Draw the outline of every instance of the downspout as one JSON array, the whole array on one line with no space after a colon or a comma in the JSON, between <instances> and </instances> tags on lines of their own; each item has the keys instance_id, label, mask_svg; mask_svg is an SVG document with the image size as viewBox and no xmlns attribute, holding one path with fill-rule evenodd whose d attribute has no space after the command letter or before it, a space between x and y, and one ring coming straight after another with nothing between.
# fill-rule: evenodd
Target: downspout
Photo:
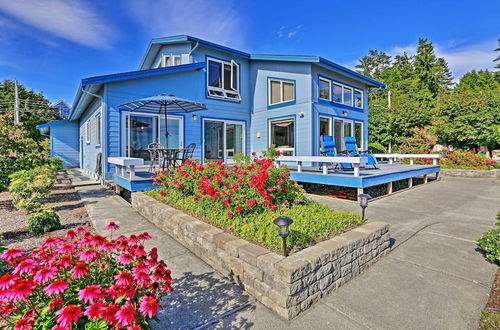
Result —
<instances>
[{"instance_id":1,"label":"downspout","mask_svg":"<svg viewBox=\"0 0 500 330\"><path fill-rule=\"evenodd\" d=\"M194 51L199 46L199 42L196 42L195 46L192 48L188 54L190 62L191 62L191 55Z\"/></svg>"},{"instance_id":2,"label":"downspout","mask_svg":"<svg viewBox=\"0 0 500 330\"><path fill-rule=\"evenodd\" d=\"M99 99L101 103L101 149L102 147L101 170L102 174L101 175L100 182L103 186L105 182L106 169L107 157L107 129L103 130L102 128L107 128L107 110L105 105L103 96L87 91L82 87L82 92L86 94L90 95Z\"/></svg>"}]
</instances>

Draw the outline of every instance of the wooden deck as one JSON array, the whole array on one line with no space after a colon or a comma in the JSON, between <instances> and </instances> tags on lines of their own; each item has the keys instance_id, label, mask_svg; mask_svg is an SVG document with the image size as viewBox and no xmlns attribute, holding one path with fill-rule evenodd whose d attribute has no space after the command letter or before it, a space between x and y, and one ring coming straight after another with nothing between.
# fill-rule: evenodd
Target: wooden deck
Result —
<instances>
[{"instance_id":1,"label":"wooden deck","mask_svg":"<svg viewBox=\"0 0 500 330\"><path fill-rule=\"evenodd\" d=\"M333 169L329 170L328 174L323 174L322 170L319 166L315 167L302 167L302 172L298 174L296 166L288 166L291 173L291 179L300 182L313 183L340 186L358 188L358 193L362 192L364 188L382 184L387 184L388 193L392 192L392 182L407 179L411 188L413 178L423 178L425 183L429 175L439 176L440 167L433 165L414 165L392 164L379 164L377 169L370 166L360 168L360 175L356 177L353 170ZM147 171L147 168L138 168L135 174L135 178L131 181L128 175L114 174L114 183L130 191L141 191L155 189L152 185L153 181L150 177L154 174Z\"/></svg>"}]
</instances>

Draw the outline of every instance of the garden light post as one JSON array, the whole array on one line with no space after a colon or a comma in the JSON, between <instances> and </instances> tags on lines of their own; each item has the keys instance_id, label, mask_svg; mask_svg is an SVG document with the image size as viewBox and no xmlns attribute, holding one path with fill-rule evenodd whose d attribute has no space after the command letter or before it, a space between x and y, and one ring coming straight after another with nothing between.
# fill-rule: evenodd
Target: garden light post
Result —
<instances>
[{"instance_id":1,"label":"garden light post","mask_svg":"<svg viewBox=\"0 0 500 330\"><path fill-rule=\"evenodd\" d=\"M372 199L372 197L368 194L359 194L358 197L362 211L362 219L364 222L365 218L365 210L368 206L368 200Z\"/></svg>"},{"instance_id":2,"label":"garden light post","mask_svg":"<svg viewBox=\"0 0 500 330\"><path fill-rule=\"evenodd\" d=\"M278 232L281 237L282 237L283 241L283 248L284 256L286 257L288 256L288 252L286 243L286 239L289 234L289 228L288 230L289 225L293 223L293 221L291 218L284 216L279 216L274 222L274 224L278 226Z\"/></svg>"}]
</instances>

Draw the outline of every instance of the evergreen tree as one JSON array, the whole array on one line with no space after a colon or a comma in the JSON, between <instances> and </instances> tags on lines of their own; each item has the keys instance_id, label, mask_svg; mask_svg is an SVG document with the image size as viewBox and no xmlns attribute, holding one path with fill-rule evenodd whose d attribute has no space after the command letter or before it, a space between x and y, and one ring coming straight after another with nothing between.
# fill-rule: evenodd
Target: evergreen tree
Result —
<instances>
[{"instance_id":1,"label":"evergreen tree","mask_svg":"<svg viewBox=\"0 0 500 330\"><path fill-rule=\"evenodd\" d=\"M356 67L360 73L364 75L378 80L382 80L384 71L390 66L391 62L391 57L384 52L380 52L376 50L370 50L368 55L363 57L360 62Z\"/></svg>"},{"instance_id":2,"label":"evergreen tree","mask_svg":"<svg viewBox=\"0 0 500 330\"><path fill-rule=\"evenodd\" d=\"M420 81L421 88L426 88L435 96L444 91L449 90L452 80L452 76L447 63L444 58L437 58L434 52L434 47L432 43L427 41L425 38L420 38L418 44L417 51L414 62L415 71Z\"/></svg>"},{"instance_id":3,"label":"evergreen tree","mask_svg":"<svg viewBox=\"0 0 500 330\"><path fill-rule=\"evenodd\" d=\"M459 82L454 89L454 93L461 93L468 89L477 91L486 90L490 91L493 90L498 90L500 87L500 83L495 79L495 75L491 72L487 70L481 70L479 71L473 70L461 77Z\"/></svg>"},{"instance_id":4,"label":"evergreen tree","mask_svg":"<svg viewBox=\"0 0 500 330\"><path fill-rule=\"evenodd\" d=\"M498 82L500 82L500 59L500 55L498 55L494 62L498 62L495 67L497 69L499 69L499 70L495 72L495 77ZM496 51L500 51L500 39L497 39L498 43L499 43L499 47L494 50Z\"/></svg>"}]
</instances>

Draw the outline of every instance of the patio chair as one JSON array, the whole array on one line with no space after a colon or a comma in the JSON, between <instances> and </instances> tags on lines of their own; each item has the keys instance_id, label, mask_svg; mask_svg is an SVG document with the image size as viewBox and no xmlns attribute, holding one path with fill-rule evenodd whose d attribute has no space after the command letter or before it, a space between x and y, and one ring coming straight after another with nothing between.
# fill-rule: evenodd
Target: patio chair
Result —
<instances>
[{"instance_id":1,"label":"patio chair","mask_svg":"<svg viewBox=\"0 0 500 330\"><path fill-rule=\"evenodd\" d=\"M163 148L163 147L164 146L157 142L153 142L148 145L148 148L150 159L149 173L150 171L151 173L155 166L155 161L158 166L159 167L161 163L161 156L159 152L158 153L158 149Z\"/></svg>"},{"instance_id":2,"label":"patio chair","mask_svg":"<svg viewBox=\"0 0 500 330\"><path fill-rule=\"evenodd\" d=\"M378 163L376 159L372 153L368 150L363 151L359 151L359 149L357 146L357 142L355 137L345 137L344 139L345 149L343 153L350 156L359 156L366 157L368 160L366 165L372 166L376 169L378 168L377 165Z\"/></svg>"},{"instance_id":3,"label":"patio chair","mask_svg":"<svg viewBox=\"0 0 500 330\"><path fill-rule=\"evenodd\" d=\"M320 152L322 156L327 156L334 157L332 156L342 157L346 157L346 155L340 154L337 153L336 146L333 136L320 136ZM343 168L348 167L352 167L352 164L346 163L340 163L340 166ZM336 169L339 165L339 163L336 163L335 164L334 169ZM332 163L332 167L333 165L334 163Z\"/></svg>"},{"instance_id":4,"label":"patio chair","mask_svg":"<svg viewBox=\"0 0 500 330\"><path fill-rule=\"evenodd\" d=\"M182 153L182 157L177 157L176 161L180 161L181 164L185 162L188 158L189 159L193 157L194 150L196 146L196 144L194 143L192 143L187 146L187 147L183 149Z\"/></svg>"}]
</instances>

